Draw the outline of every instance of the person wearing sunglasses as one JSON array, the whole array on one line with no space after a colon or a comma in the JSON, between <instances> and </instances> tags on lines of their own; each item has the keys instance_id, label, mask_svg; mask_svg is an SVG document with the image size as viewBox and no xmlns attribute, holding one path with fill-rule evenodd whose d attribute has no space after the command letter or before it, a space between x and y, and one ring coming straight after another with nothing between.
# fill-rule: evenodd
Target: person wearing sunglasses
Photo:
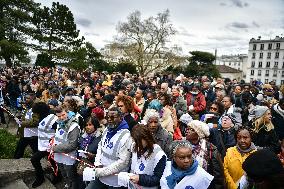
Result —
<instances>
[{"instance_id":1,"label":"person wearing sunglasses","mask_svg":"<svg viewBox=\"0 0 284 189\"><path fill-rule=\"evenodd\" d=\"M202 116L200 120L208 124L209 124L209 126L217 127L218 123L218 121L220 117L224 112L224 108L223 104L217 101L216 101L212 103L207 110L207 113L203 115Z\"/></svg>"}]
</instances>

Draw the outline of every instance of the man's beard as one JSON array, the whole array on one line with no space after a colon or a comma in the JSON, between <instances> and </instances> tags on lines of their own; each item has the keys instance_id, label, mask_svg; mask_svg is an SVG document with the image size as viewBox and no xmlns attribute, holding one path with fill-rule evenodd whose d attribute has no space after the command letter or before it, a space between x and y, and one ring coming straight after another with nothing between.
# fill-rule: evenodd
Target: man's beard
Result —
<instances>
[{"instance_id":1,"label":"man's beard","mask_svg":"<svg viewBox=\"0 0 284 189\"><path fill-rule=\"evenodd\" d=\"M113 129L117 127L115 124L108 124L107 127L111 129Z\"/></svg>"}]
</instances>

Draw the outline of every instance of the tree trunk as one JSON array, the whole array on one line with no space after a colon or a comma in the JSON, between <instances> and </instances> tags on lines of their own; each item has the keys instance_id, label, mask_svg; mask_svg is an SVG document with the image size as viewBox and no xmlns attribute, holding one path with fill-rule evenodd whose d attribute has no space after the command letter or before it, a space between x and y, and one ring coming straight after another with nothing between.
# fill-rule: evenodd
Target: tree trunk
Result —
<instances>
[{"instance_id":1,"label":"tree trunk","mask_svg":"<svg viewBox=\"0 0 284 189\"><path fill-rule=\"evenodd\" d=\"M11 57L7 56L3 56L4 59L6 63L6 66L10 68L13 66L12 63Z\"/></svg>"}]
</instances>

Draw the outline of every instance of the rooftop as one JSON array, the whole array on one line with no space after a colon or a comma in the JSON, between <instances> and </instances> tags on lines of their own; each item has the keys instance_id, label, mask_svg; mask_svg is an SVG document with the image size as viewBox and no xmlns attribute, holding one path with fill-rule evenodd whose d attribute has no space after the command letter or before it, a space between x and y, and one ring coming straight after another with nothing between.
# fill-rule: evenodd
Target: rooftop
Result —
<instances>
[{"instance_id":1,"label":"rooftop","mask_svg":"<svg viewBox=\"0 0 284 189\"><path fill-rule=\"evenodd\" d=\"M222 65L216 65L217 68L220 73L239 73L243 71L239 70L232 68L228 66Z\"/></svg>"}]
</instances>

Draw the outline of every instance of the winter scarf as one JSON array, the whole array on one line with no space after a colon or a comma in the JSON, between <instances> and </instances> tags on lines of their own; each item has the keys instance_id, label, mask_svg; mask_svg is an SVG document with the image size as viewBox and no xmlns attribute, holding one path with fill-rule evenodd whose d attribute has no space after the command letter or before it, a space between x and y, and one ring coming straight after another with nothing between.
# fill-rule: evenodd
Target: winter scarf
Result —
<instances>
[{"instance_id":1,"label":"winter scarf","mask_svg":"<svg viewBox=\"0 0 284 189\"><path fill-rule=\"evenodd\" d=\"M179 169L174 167L174 162L172 162L171 169L172 174L166 177L168 187L172 189L175 187L178 182L186 176L194 174L196 171L198 166L198 162L195 160L194 159L192 166L191 166L186 170L179 170Z\"/></svg>"}]
</instances>

